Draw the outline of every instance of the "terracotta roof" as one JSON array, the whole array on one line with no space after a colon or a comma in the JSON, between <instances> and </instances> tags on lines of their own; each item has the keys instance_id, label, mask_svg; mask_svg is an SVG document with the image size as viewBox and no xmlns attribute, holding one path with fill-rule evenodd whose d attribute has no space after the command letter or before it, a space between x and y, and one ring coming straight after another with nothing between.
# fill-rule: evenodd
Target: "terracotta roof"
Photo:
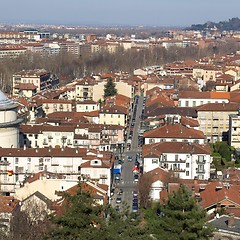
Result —
<instances>
[{"instance_id":1,"label":"terracotta roof","mask_svg":"<svg viewBox=\"0 0 240 240\"><path fill-rule=\"evenodd\" d=\"M13 212L14 209L18 206L19 202L19 201L12 196L0 196L0 213L9 213Z\"/></svg>"},{"instance_id":2,"label":"terracotta roof","mask_svg":"<svg viewBox=\"0 0 240 240\"><path fill-rule=\"evenodd\" d=\"M201 195L202 200L200 203L203 208L208 208L212 206L217 205L217 203L221 203L222 201L227 200L233 203L233 205L237 205L240 209L240 200L239 191L237 191L233 188L230 187L229 189L225 188L222 183L223 182L211 182L206 186L204 191L200 192L200 197Z\"/></svg>"},{"instance_id":3,"label":"terracotta roof","mask_svg":"<svg viewBox=\"0 0 240 240\"><path fill-rule=\"evenodd\" d=\"M229 111L237 111L238 107L239 109L239 104L237 103L206 103L208 104L204 104L196 107L197 111L208 111L206 112L213 111L218 111L222 112Z\"/></svg>"},{"instance_id":4,"label":"terracotta roof","mask_svg":"<svg viewBox=\"0 0 240 240\"><path fill-rule=\"evenodd\" d=\"M180 98L193 99L230 99L230 93L228 92L205 92L187 91L180 91L178 95L180 100Z\"/></svg>"},{"instance_id":5,"label":"terracotta roof","mask_svg":"<svg viewBox=\"0 0 240 240\"><path fill-rule=\"evenodd\" d=\"M197 112L195 108L191 107L160 107L162 108L157 108L150 111L146 109L145 110L145 116L148 117L162 115L166 114L164 115L172 114L177 115L177 114L182 116L197 117Z\"/></svg>"},{"instance_id":6,"label":"terracotta roof","mask_svg":"<svg viewBox=\"0 0 240 240\"><path fill-rule=\"evenodd\" d=\"M156 182L157 181L161 181L165 183L168 183L169 180L171 175L166 169L163 169L159 167L157 168L156 168L144 174L147 176L149 176L149 179L150 177L152 183Z\"/></svg>"},{"instance_id":7,"label":"terracotta roof","mask_svg":"<svg viewBox=\"0 0 240 240\"><path fill-rule=\"evenodd\" d=\"M114 105L110 105L112 106L104 106L100 111L100 113L109 114L126 114L124 115L128 114L128 108L120 106Z\"/></svg>"},{"instance_id":8,"label":"terracotta roof","mask_svg":"<svg viewBox=\"0 0 240 240\"><path fill-rule=\"evenodd\" d=\"M142 154L142 155L144 158L151 157L159 157L163 153L176 153L191 154L189 153L196 154L210 154L211 152L209 145L205 145L201 144L201 145L196 143L178 142L159 142L159 143L143 145Z\"/></svg>"},{"instance_id":9,"label":"terracotta roof","mask_svg":"<svg viewBox=\"0 0 240 240\"><path fill-rule=\"evenodd\" d=\"M172 138L191 139L205 139L204 133L201 131L191 128L186 127L181 124L166 124L166 125L158 127L154 129L147 131L144 132L143 137L148 138Z\"/></svg>"},{"instance_id":10,"label":"terracotta roof","mask_svg":"<svg viewBox=\"0 0 240 240\"><path fill-rule=\"evenodd\" d=\"M101 161L101 165L97 165L91 164L91 161L89 161L85 162L80 165L81 168L108 168L108 169L112 167L112 162L107 161L103 161L100 159L95 157L94 159L99 160Z\"/></svg>"},{"instance_id":11,"label":"terracotta roof","mask_svg":"<svg viewBox=\"0 0 240 240\"><path fill-rule=\"evenodd\" d=\"M198 127L200 126L198 120L190 118L184 117L186 116L181 116L181 120L180 121L182 125L193 127Z\"/></svg>"},{"instance_id":12,"label":"terracotta roof","mask_svg":"<svg viewBox=\"0 0 240 240\"><path fill-rule=\"evenodd\" d=\"M21 83L15 86L16 89L29 90L33 90L37 89L37 86L33 85L35 84L29 83Z\"/></svg>"}]
</instances>

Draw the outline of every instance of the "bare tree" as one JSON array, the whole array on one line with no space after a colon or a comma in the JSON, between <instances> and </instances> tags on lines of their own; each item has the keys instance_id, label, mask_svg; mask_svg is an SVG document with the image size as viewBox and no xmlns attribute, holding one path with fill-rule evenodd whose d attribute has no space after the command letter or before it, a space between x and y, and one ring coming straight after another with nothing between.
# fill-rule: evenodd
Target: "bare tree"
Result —
<instances>
[{"instance_id":1,"label":"bare tree","mask_svg":"<svg viewBox=\"0 0 240 240\"><path fill-rule=\"evenodd\" d=\"M144 174L140 177L138 185L139 197L140 203L142 207L147 208L149 206L150 200L150 194L152 182L151 176L148 174Z\"/></svg>"}]
</instances>

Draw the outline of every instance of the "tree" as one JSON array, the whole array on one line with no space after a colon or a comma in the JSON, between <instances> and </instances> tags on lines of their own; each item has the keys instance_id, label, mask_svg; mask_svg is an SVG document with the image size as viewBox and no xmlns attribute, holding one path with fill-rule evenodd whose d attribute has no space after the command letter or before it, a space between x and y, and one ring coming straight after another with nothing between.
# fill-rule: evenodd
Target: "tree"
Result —
<instances>
[{"instance_id":1,"label":"tree","mask_svg":"<svg viewBox=\"0 0 240 240\"><path fill-rule=\"evenodd\" d=\"M115 96L117 93L116 85L115 84L112 79L113 78L108 78L107 82L104 86L104 99L105 99L109 96Z\"/></svg>"},{"instance_id":2,"label":"tree","mask_svg":"<svg viewBox=\"0 0 240 240\"><path fill-rule=\"evenodd\" d=\"M140 177L138 185L139 196L140 204L142 207L146 208L148 207L150 203L149 198L150 200L150 193L152 182L151 176L150 175L145 173Z\"/></svg>"},{"instance_id":3,"label":"tree","mask_svg":"<svg viewBox=\"0 0 240 240\"><path fill-rule=\"evenodd\" d=\"M147 213L148 219L148 223L151 231L156 239L161 239L182 240L189 239L193 240L204 239L209 239L212 233L212 229L206 226L205 227L206 219L206 215L205 211L201 210L198 206L195 200L189 193L184 186L181 185L178 191L174 192L173 195L169 194L168 199L162 205L158 205L152 208L150 212Z\"/></svg>"},{"instance_id":4,"label":"tree","mask_svg":"<svg viewBox=\"0 0 240 240\"><path fill-rule=\"evenodd\" d=\"M64 194L66 200L64 204L65 205L63 213L59 216L55 216L52 220L55 225L46 236L45 239L57 239L61 240L73 239L80 240L84 239L93 240L97 239L99 240L142 239L151 239L146 237L146 232L144 226L140 227L140 220L131 221L132 216L125 211L119 214L109 205L99 205L93 198L90 192L88 192L82 188L82 183L79 183L79 189L75 195Z\"/></svg>"}]
</instances>

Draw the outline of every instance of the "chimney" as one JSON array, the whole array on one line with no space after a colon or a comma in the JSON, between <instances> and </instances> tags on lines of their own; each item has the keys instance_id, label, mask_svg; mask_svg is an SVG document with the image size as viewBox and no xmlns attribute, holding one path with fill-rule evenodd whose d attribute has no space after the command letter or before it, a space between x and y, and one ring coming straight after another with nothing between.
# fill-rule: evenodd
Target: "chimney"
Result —
<instances>
[{"instance_id":1,"label":"chimney","mask_svg":"<svg viewBox=\"0 0 240 240\"><path fill-rule=\"evenodd\" d=\"M235 221L234 216L235 218L234 213L230 213L229 215L228 222L228 227L230 228L234 228L235 226Z\"/></svg>"}]
</instances>

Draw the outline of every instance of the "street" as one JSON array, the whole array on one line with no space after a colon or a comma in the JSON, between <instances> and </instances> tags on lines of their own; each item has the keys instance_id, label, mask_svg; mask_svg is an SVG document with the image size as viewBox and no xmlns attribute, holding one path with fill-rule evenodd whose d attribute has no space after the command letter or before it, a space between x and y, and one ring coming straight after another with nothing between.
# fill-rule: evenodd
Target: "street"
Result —
<instances>
[{"instance_id":1,"label":"street","mask_svg":"<svg viewBox=\"0 0 240 240\"><path fill-rule=\"evenodd\" d=\"M121 204L117 203L116 204L116 199L118 195L118 190L116 191L115 192L112 203L114 207L119 206L124 203L126 203L129 208L130 212L132 210L133 194L134 191L137 191L137 185L138 183L136 179L134 182L134 176L132 170L135 165L136 158L136 154L140 152L140 148L138 146L138 138L140 127L140 119L142 111L143 105L143 98L141 95L137 100L135 99L133 110L130 121L127 135L127 139L131 140L131 147L128 151L127 147L124 148L125 150L122 154L123 161L122 166L121 180L118 184L118 189L121 189L123 191L121 195L122 200ZM134 125L133 130L129 127L133 125L134 122ZM132 157L130 162L128 156ZM134 110L135 108L135 112L134 114ZM127 144L126 142L125 145Z\"/></svg>"}]
</instances>

